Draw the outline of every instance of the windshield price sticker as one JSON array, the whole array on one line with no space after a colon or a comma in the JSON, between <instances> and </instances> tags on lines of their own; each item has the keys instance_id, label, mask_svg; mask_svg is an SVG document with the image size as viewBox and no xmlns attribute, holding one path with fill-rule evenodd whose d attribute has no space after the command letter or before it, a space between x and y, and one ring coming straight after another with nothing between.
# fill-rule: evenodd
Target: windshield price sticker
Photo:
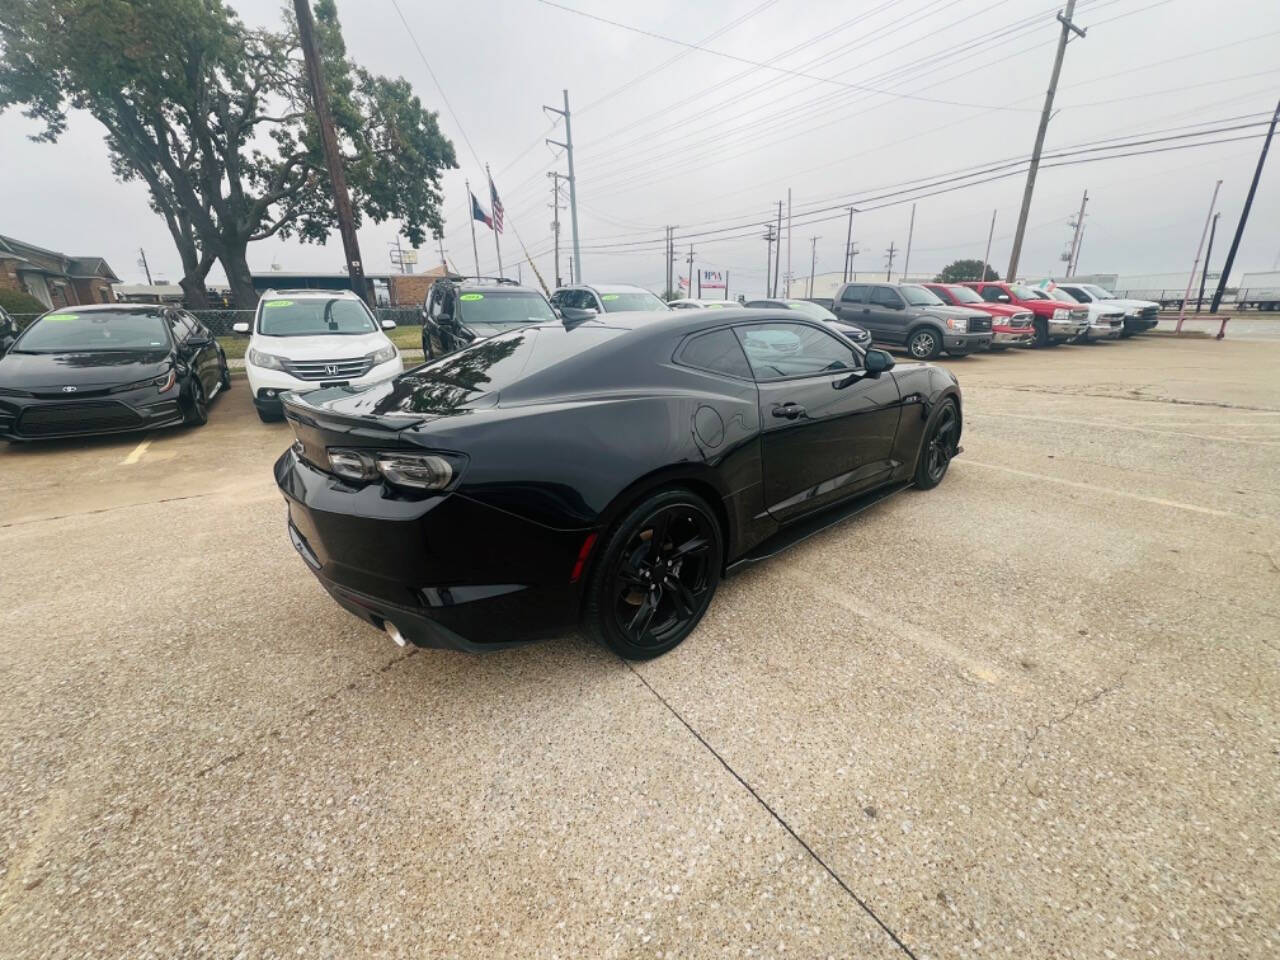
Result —
<instances>
[{"instance_id":1,"label":"windshield price sticker","mask_svg":"<svg viewBox=\"0 0 1280 960\"><path fill-rule=\"evenodd\" d=\"M479 293L468 293L460 295L460 300L465 301L479 301L484 299L484 295Z\"/></svg>"},{"instance_id":2,"label":"windshield price sticker","mask_svg":"<svg viewBox=\"0 0 1280 960\"><path fill-rule=\"evenodd\" d=\"M289 300L272 300L264 303L264 307L269 308L287 307L293 305L295 301Z\"/></svg>"},{"instance_id":3,"label":"windshield price sticker","mask_svg":"<svg viewBox=\"0 0 1280 960\"><path fill-rule=\"evenodd\" d=\"M79 319L79 316L74 314L54 314L46 317L47 322L64 321L73 321Z\"/></svg>"},{"instance_id":4,"label":"windshield price sticker","mask_svg":"<svg viewBox=\"0 0 1280 960\"><path fill-rule=\"evenodd\" d=\"M605 301L615 301L619 299L619 295L614 294L603 295L602 300Z\"/></svg>"}]
</instances>

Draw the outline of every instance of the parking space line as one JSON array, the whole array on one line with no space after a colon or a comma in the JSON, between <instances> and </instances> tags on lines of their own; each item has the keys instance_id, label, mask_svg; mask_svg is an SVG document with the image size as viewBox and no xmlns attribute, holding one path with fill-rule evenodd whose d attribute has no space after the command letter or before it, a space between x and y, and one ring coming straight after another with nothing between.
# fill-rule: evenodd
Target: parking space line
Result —
<instances>
[{"instance_id":1,"label":"parking space line","mask_svg":"<svg viewBox=\"0 0 1280 960\"><path fill-rule=\"evenodd\" d=\"M1176 437L1268 446L1280 446L1280 441L1272 440L1204 434L1114 423L1103 420L1091 420L1072 418L1054 417L1002 412L984 412L977 414L969 414L970 418L988 416L1014 418L1042 422L1068 424Z\"/></svg>"},{"instance_id":2,"label":"parking space line","mask_svg":"<svg viewBox=\"0 0 1280 960\"><path fill-rule=\"evenodd\" d=\"M121 465L132 465L137 463L146 452L152 442L149 437L143 439L127 456L125 459L121 461Z\"/></svg>"},{"instance_id":3,"label":"parking space line","mask_svg":"<svg viewBox=\"0 0 1280 960\"><path fill-rule=\"evenodd\" d=\"M1096 484L1085 483L975 460L966 456L958 462L966 467L970 465L1004 472L1023 477L1070 487L1093 493L1104 493L1123 498L1214 516L1240 519L1238 514L1162 498L1150 497L1111 488Z\"/></svg>"}]
</instances>

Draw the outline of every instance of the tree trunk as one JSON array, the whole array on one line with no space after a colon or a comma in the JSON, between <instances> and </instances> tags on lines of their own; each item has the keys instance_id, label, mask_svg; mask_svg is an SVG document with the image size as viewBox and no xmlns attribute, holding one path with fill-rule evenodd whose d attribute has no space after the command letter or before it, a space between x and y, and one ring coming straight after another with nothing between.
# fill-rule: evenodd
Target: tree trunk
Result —
<instances>
[{"instance_id":1,"label":"tree trunk","mask_svg":"<svg viewBox=\"0 0 1280 960\"><path fill-rule=\"evenodd\" d=\"M239 309L252 309L256 307L258 296L253 284L253 278L247 264L247 243L227 244L220 258L226 273L235 307Z\"/></svg>"},{"instance_id":2,"label":"tree trunk","mask_svg":"<svg viewBox=\"0 0 1280 960\"><path fill-rule=\"evenodd\" d=\"M189 310L209 310L209 300L205 282L208 273L216 259L210 254L198 259L189 256L186 250L181 251L185 275L179 280L184 293L184 303Z\"/></svg>"}]
</instances>

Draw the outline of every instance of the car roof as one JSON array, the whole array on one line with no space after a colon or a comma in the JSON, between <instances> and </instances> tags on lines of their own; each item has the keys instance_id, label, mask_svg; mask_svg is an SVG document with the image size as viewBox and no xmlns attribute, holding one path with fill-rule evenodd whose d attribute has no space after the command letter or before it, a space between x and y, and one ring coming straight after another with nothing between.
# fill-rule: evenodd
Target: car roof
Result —
<instances>
[{"instance_id":1,"label":"car roof","mask_svg":"<svg viewBox=\"0 0 1280 960\"><path fill-rule=\"evenodd\" d=\"M166 305L114 303L116 304L99 304L71 305L49 309L46 313L72 312L76 313L95 312L154 312L158 313L168 309L177 308Z\"/></svg>"},{"instance_id":2,"label":"car roof","mask_svg":"<svg viewBox=\"0 0 1280 960\"><path fill-rule=\"evenodd\" d=\"M260 295L260 300L282 296L287 296L299 299L314 298L332 299L337 298L364 301L352 291L339 289L330 290L313 288L298 288L296 289L267 289Z\"/></svg>"},{"instance_id":3,"label":"car roof","mask_svg":"<svg viewBox=\"0 0 1280 960\"><path fill-rule=\"evenodd\" d=\"M576 284L565 286L560 289L585 289L592 290L598 293L652 293L645 288L635 284Z\"/></svg>"},{"instance_id":4,"label":"car roof","mask_svg":"<svg viewBox=\"0 0 1280 960\"><path fill-rule=\"evenodd\" d=\"M479 291L490 293L527 293L542 296L541 290L528 286L512 283L486 283L474 280L455 282L455 288L462 292Z\"/></svg>"}]
</instances>

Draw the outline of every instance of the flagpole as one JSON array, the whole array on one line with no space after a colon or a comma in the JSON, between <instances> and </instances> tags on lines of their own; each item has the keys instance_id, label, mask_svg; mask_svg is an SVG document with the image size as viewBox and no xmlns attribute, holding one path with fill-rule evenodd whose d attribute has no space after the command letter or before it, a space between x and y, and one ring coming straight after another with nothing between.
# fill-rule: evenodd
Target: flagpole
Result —
<instances>
[{"instance_id":1,"label":"flagpole","mask_svg":"<svg viewBox=\"0 0 1280 960\"><path fill-rule=\"evenodd\" d=\"M471 209L471 213L469 217L473 244L473 252L475 260L475 276L478 278L480 274L478 255L478 249L476 238L474 225L475 221L475 200L469 186L469 180L463 180L468 194L468 202Z\"/></svg>"},{"instance_id":2,"label":"flagpole","mask_svg":"<svg viewBox=\"0 0 1280 960\"><path fill-rule=\"evenodd\" d=\"M496 218L491 228L493 230L498 262L498 276L503 277L503 268L500 247L500 238ZM490 214L491 218L495 217L496 213L494 201L496 197L496 192L493 185L489 166L486 162L485 166L487 179L490 186L491 200Z\"/></svg>"}]
</instances>

